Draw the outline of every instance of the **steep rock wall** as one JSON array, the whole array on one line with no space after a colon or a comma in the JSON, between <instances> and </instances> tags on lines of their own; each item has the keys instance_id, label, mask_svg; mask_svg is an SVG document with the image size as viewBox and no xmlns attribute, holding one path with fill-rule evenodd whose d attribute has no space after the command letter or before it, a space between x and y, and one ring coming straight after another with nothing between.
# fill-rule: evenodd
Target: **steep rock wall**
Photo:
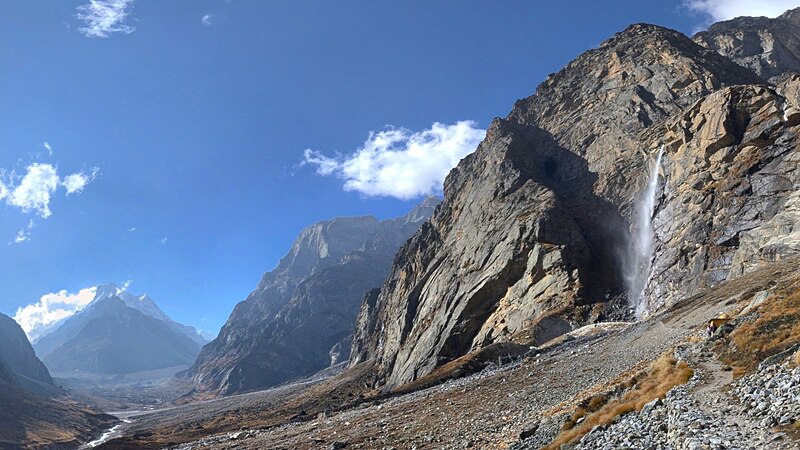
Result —
<instances>
[{"instance_id":1,"label":"steep rock wall","mask_svg":"<svg viewBox=\"0 0 800 450\"><path fill-rule=\"evenodd\" d=\"M545 81L533 96L517 102L507 119L494 120L477 152L465 158L447 177L443 205L421 231L400 250L386 284L363 304L352 348L351 365L369 360L378 363L377 383L388 390L426 374L438 366L476 348L505 340L535 345L573 327L602 318L604 303L627 292L624 270L629 261L631 233L629 222L635 198L646 182L646 168L654 152L668 140L666 124L706 96L728 86L765 84L756 74L695 43L676 31L638 23L584 54ZM691 275L703 278L704 267Z\"/></svg>"}]
</instances>

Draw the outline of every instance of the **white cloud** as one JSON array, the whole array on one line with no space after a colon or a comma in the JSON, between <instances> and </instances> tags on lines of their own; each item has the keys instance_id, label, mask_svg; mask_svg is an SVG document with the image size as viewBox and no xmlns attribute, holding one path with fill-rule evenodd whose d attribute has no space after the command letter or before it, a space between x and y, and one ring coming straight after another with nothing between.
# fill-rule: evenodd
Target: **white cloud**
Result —
<instances>
[{"instance_id":1,"label":"white cloud","mask_svg":"<svg viewBox=\"0 0 800 450\"><path fill-rule=\"evenodd\" d=\"M93 168L91 172L87 174L82 172L74 173L63 178L61 184L65 187L67 195L74 193L80 193L85 187L89 183L96 177L98 170L97 168Z\"/></svg>"},{"instance_id":2,"label":"white cloud","mask_svg":"<svg viewBox=\"0 0 800 450\"><path fill-rule=\"evenodd\" d=\"M327 176L332 174L341 168L342 164L337 159L326 157L320 152L314 151L310 149L306 149L304 152L304 160L300 165L311 164L317 166L316 172L321 175Z\"/></svg>"},{"instance_id":3,"label":"white cloud","mask_svg":"<svg viewBox=\"0 0 800 450\"><path fill-rule=\"evenodd\" d=\"M684 0L683 4L694 12L701 13L708 16L710 22L727 20L742 16L751 16L756 17L761 16L772 17L776 17L787 10L800 6L799 0Z\"/></svg>"},{"instance_id":4,"label":"white cloud","mask_svg":"<svg viewBox=\"0 0 800 450\"><path fill-rule=\"evenodd\" d=\"M127 291L131 284L132 284L132 280L128 279L129 280L124 281L121 286L117 288L116 294L119 295Z\"/></svg>"},{"instance_id":5,"label":"white cloud","mask_svg":"<svg viewBox=\"0 0 800 450\"><path fill-rule=\"evenodd\" d=\"M77 8L78 11L77 18L85 22L86 26L78 28L85 36L90 37L106 38L115 33L131 34L136 28L123 23L129 15L133 4L133 0L91 0L88 4L82 5Z\"/></svg>"},{"instance_id":6,"label":"white cloud","mask_svg":"<svg viewBox=\"0 0 800 450\"><path fill-rule=\"evenodd\" d=\"M60 322L81 310L92 301L95 295L96 287L89 287L81 290L75 294L71 294L64 290L43 295L38 302L17 309L14 317L31 341L35 341Z\"/></svg>"},{"instance_id":7,"label":"white cloud","mask_svg":"<svg viewBox=\"0 0 800 450\"><path fill-rule=\"evenodd\" d=\"M163 245L165 245L166 244L168 239L167 237L164 237L159 240L159 242Z\"/></svg>"},{"instance_id":8,"label":"white cloud","mask_svg":"<svg viewBox=\"0 0 800 450\"><path fill-rule=\"evenodd\" d=\"M332 158L311 149L305 150L302 165L308 164L315 165L319 175L334 175L344 180L344 190L362 192L368 196L388 196L407 199L440 192L444 179L451 169L465 156L474 151L485 135L485 130L479 129L474 121L460 121L452 125L434 123L430 129L417 132L391 127L379 132L371 132L366 142L350 156Z\"/></svg>"},{"instance_id":9,"label":"white cloud","mask_svg":"<svg viewBox=\"0 0 800 450\"><path fill-rule=\"evenodd\" d=\"M53 151L51 146L46 140L43 144L43 146L48 152L49 156L53 156Z\"/></svg>"},{"instance_id":10,"label":"white cloud","mask_svg":"<svg viewBox=\"0 0 800 450\"><path fill-rule=\"evenodd\" d=\"M130 227L129 229L128 227L128 232L132 232L136 231L137 228L135 227Z\"/></svg>"},{"instance_id":11,"label":"white cloud","mask_svg":"<svg viewBox=\"0 0 800 450\"><path fill-rule=\"evenodd\" d=\"M57 170L53 165L44 163L33 163L26 167L26 172L17 185L13 186L14 175L12 174L12 185L7 185L0 181L0 200L4 199L8 205L19 207L25 213L33 212L44 218L51 216L50 201L53 193L61 186L66 190L66 194L79 193L96 177L99 169L93 168L89 174L81 172L71 174L63 178L59 177Z\"/></svg>"},{"instance_id":12,"label":"white cloud","mask_svg":"<svg viewBox=\"0 0 800 450\"><path fill-rule=\"evenodd\" d=\"M7 196L6 200L9 205L16 206L22 209L25 213L33 211L36 212L43 218L48 218L51 214L49 207L51 195L58 187L59 183L59 179L55 167L49 164L45 164L33 163L27 167L27 172L23 177L19 184Z\"/></svg>"},{"instance_id":13,"label":"white cloud","mask_svg":"<svg viewBox=\"0 0 800 450\"><path fill-rule=\"evenodd\" d=\"M25 229L20 229L14 239L14 244L19 244L29 240L30 233L29 230Z\"/></svg>"},{"instance_id":14,"label":"white cloud","mask_svg":"<svg viewBox=\"0 0 800 450\"><path fill-rule=\"evenodd\" d=\"M213 16L210 14L206 14L202 17L201 22L204 26L208 26L212 25L212 21L211 20Z\"/></svg>"},{"instance_id":15,"label":"white cloud","mask_svg":"<svg viewBox=\"0 0 800 450\"><path fill-rule=\"evenodd\" d=\"M13 241L14 244L20 244L30 240L30 231L34 226L34 221L30 220L28 224L25 228L19 230ZM9 242L10 245L13 242Z\"/></svg>"}]
</instances>

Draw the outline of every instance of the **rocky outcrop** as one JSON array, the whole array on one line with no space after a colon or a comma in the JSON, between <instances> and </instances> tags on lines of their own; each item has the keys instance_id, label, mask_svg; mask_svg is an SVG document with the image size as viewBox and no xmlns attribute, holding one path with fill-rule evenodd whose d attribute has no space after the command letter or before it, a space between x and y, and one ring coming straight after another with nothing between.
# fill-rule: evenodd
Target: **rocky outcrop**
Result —
<instances>
[{"instance_id":1,"label":"rocky outcrop","mask_svg":"<svg viewBox=\"0 0 800 450\"><path fill-rule=\"evenodd\" d=\"M693 37L694 41L727 57L739 64L752 70L764 78L772 81L787 71L800 71L800 8L795 8L774 19L765 17L741 17L713 24L707 31L700 32Z\"/></svg>"},{"instance_id":2,"label":"rocky outcrop","mask_svg":"<svg viewBox=\"0 0 800 450\"><path fill-rule=\"evenodd\" d=\"M378 383L390 389L429 373L432 369L471 350L495 342L509 340L527 344L540 343L581 324L602 318L602 303L626 292L625 268L631 240L628 222L635 196L642 188L650 153L660 145L659 132L664 123L705 96L726 86L764 83L756 74L696 44L679 32L638 23L581 56L540 85L535 95L517 102L508 118L494 120L483 143L451 172L445 183L445 200L435 215L399 253L389 278L375 299L363 303L351 356L351 365L373 359L379 366Z\"/></svg>"},{"instance_id":3,"label":"rocky outcrop","mask_svg":"<svg viewBox=\"0 0 800 450\"><path fill-rule=\"evenodd\" d=\"M380 285L385 279L396 251L429 218L439 200L429 197L407 215L398 219L379 221L373 217L338 218L312 225L301 232L291 249L274 270L265 274L258 286L245 300L237 305L216 339L204 347L193 367L181 376L193 379L202 391L225 394L261 389L314 373L343 358L342 345L347 345L365 292Z\"/></svg>"},{"instance_id":4,"label":"rocky outcrop","mask_svg":"<svg viewBox=\"0 0 800 450\"><path fill-rule=\"evenodd\" d=\"M581 186L581 180L591 180L585 165L571 153L559 147L541 129L519 126L510 121L498 120L488 129L487 138L475 154L468 156L448 177L445 187L445 200L435 216L400 251L391 274L378 296L367 299L360 314L351 359L355 363L377 356L387 370L387 383L394 384L414 379L429 372L440 363L460 356L468 351L533 327L535 319L581 304L590 296L612 292L613 272L610 278L581 276L592 272L589 267L601 267L603 258L610 257L610 251L592 253L578 222L588 220L581 211L614 216L604 203L591 194L589 182ZM569 183L585 197L571 208L564 206ZM586 316L592 307L574 309L578 316Z\"/></svg>"},{"instance_id":5,"label":"rocky outcrop","mask_svg":"<svg viewBox=\"0 0 800 450\"><path fill-rule=\"evenodd\" d=\"M537 89L535 95L516 102L508 120L528 124L536 124L551 134L558 143L587 161L589 171L598 175L593 187L595 192L626 209L636 193L641 191L646 180L643 175L654 149L641 135L646 131L651 130L671 116L690 106L704 96L724 86L763 83L759 77L718 54L701 47L677 31L646 24L635 24L606 41L598 48L582 54L559 72L548 77Z\"/></svg>"},{"instance_id":6,"label":"rocky outcrop","mask_svg":"<svg viewBox=\"0 0 800 450\"><path fill-rule=\"evenodd\" d=\"M765 86L737 86L720 90L708 96L668 123L661 139L666 149L663 166L664 184L654 219L656 242L651 277L644 295L651 310L755 268L760 262L778 260L800 251L796 230L800 228L797 202L800 178L797 126L800 122L800 113L794 100L785 98L775 89ZM785 89L797 88L795 80L786 82Z\"/></svg>"}]
</instances>

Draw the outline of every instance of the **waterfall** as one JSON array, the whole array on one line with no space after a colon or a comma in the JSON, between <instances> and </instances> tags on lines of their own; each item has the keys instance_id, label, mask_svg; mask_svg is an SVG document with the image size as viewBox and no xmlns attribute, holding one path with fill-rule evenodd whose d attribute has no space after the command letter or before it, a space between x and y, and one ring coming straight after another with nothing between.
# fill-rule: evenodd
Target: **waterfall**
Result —
<instances>
[{"instance_id":1,"label":"waterfall","mask_svg":"<svg viewBox=\"0 0 800 450\"><path fill-rule=\"evenodd\" d=\"M635 227L632 231L633 243L630 250L630 257L627 277L629 286L629 304L635 307L636 318L641 318L645 312L646 304L643 294L648 280L651 264L654 237L653 220L657 190L659 185L659 177L661 162L664 150L663 145L657 153L654 163L649 172L648 185L636 204L634 213Z\"/></svg>"}]
</instances>

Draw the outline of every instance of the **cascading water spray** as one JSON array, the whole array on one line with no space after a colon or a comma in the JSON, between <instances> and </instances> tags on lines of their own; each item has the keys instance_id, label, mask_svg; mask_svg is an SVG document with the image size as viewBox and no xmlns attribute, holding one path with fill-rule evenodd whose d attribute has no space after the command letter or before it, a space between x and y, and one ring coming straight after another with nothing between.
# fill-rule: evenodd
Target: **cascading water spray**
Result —
<instances>
[{"instance_id":1,"label":"cascading water spray","mask_svg":"<svg viewBox=\"0 0 800 450\"><path fill-rule=\"evenodd\" d=\"M657 154L653 165L649 173L648 183L645 190L636 205L635 218L635 227L628 271L629 295L629 304L635 307L635 312L637 319L642 317L646 309L646 303L643 295L649 276L651 265L654 238L653 219L657 190L659 185L659 175L664 149L663 144Z\"/></svg>"},{"instance_id":2,"label":"cascading water spray","mask_svg":"<svg viewBox=\"0 0 800 450\"><path fill-rule=\"evenodd\" d=\"M788 122L788 109L789 105L787 101L784 101L782 105L782 118L784 122Z\"/></svg>"}]
</instances>

